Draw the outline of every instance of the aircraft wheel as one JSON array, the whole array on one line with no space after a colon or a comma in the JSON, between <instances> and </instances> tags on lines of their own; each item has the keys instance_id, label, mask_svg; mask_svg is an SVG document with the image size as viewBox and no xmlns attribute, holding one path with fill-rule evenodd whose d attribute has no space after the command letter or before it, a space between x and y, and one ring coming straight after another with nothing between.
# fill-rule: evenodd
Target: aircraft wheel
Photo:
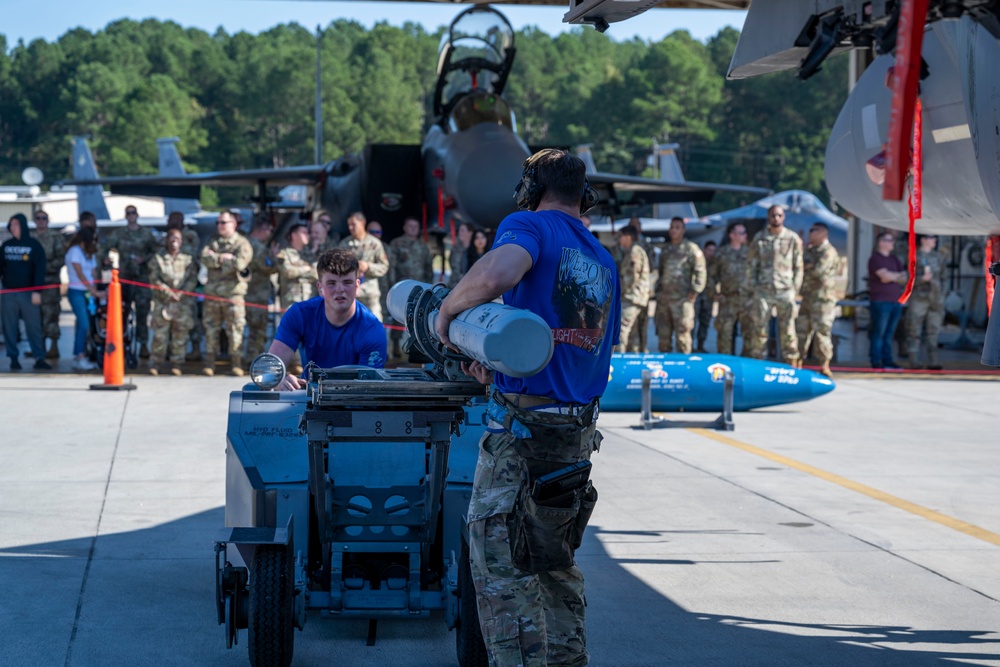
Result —
<instances>
[{"instance_id":1,"label":"aircraft wheel","mask_svg":"<svg viewBox=\"0 0 1000 667\"><path fill-rule=\"evenodd\" d=\"M290 667L293 651L293 602L294 588L292 564L285 547L259 547L254 555L249 576L249 592L248 647L250 665L254 667Z\"/></svg>"},{"instance_id":2,"label":"aircraft wheel","mask_svg":"<svg viewBox=\"0 0 1000 667\"><path fill-rule=\"evenodd\" d=\"M473 583L469 561L469 548L463 539L459 567L458 585L459 589L459 607L458 622L456 630L456 647L459 667L487 667L489 662L484 640L482 634L479 619L475 588Z\"/></svg>"}]
</instances>

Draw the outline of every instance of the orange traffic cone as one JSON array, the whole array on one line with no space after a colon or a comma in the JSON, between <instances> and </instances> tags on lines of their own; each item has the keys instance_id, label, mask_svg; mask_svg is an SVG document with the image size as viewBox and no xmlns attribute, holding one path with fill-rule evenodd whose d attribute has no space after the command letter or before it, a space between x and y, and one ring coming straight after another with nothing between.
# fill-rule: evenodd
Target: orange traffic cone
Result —
<instances>
[{"instance_id":1,"label":"orange traffic cone","mask_svg":"<svg viewBox=\"0 0 1000 667\"><path fill-rule=\"evenodd\" d=\"M122 318L122 300L121 285L119 281L118 270L114 269L112 273L112 280L108 288L106 331L103 368L104 374L104 384L92 384L89 389L96 390L133 390L137 388L134 384L124 384L124 360Z\"/></svg>"}]
</instances>

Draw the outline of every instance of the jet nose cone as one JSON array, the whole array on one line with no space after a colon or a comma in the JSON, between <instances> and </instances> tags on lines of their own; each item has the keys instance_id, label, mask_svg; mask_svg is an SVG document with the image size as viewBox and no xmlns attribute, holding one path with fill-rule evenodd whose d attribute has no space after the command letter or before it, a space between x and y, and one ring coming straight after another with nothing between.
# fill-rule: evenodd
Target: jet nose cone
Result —
<instances>
[{"instance_id":1,"label":"jet nose cone","mask_svg":"<svg viewBox=\"0 0 1000 667\"><path fill-rule=\"evenodd\" d=\"M503 218L517 209L512 195L514 188L521 175L522 165L529 153L524 143L505 126L482 124L454 136L454 141L466 144L467 150L452 150L446 172L449 182L449 191L456 199L462 211L478 224L496 227Z\"/></svg>"}]
</instances>

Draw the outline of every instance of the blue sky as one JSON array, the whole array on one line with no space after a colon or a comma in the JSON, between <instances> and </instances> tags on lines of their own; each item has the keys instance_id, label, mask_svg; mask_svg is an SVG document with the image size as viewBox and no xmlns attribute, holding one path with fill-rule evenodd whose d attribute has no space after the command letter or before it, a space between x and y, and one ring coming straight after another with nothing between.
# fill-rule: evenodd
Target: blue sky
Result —
<instances>
[{"instance_id":1,"label":"blue sky","mask_svg":"<svg viewBox=\"0 0 1000 667\"><path fill-rule=\"evenodd\" d=\"M448 24L464 6L448 3L269 0L44 0L40 3L22 2L5 3L0 33L6 35L9 48L22 38L26 43L38 38L53 41L70 29L81 27L94 31L119 18L172 20L186 27L199 27L211 33L220 25L229 33L244 31L256 33L281 23L296 22L311 28L339 18L354 19L367 26L384 19L397 26L407 21L421 22L429 29ZM687 29L696 39L705 40L727 24L740 29L746 12L719 10L661 10L650 11L630 21L613 24L608 34L619 40L637 36L649 40L658 40L677 29ZM537 7L497 6L517 28L532 24L553 35L570 27L561 21L567 7Z\"/></svg>"}]
</instances>

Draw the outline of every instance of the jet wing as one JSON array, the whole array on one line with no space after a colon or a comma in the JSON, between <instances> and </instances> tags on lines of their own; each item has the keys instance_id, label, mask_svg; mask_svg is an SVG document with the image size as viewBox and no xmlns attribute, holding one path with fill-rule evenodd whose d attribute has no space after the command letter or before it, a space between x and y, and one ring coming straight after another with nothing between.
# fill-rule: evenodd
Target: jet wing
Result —
<instances>
[{"instance_id":1,"label":"jet wing","mask_svg":"<svg viewBox=\"0 0 1000 667\"><path fill-rule=\"evenodd\" d=\"M199 199L201 185L224 186L255 186L265 182L268 186L301 185L315 185L324 177L326 168L323 164L292 167L249 170L206 172L172 176L161 175L70 180L64 184L83 186L103 185L108 186L113 194L189 199Z\"/></svg>"},{"instance_id":2,"label":"jet wing","mask_svg":"<svg viewBox=\"0 0 1000 667\"><path fill-rule=\"evenodd\" d=\"M690 181L666 181L598 172L587 175L590 185L602 196L599 206L610 207L617 210L624 206L637 206L651 204L711 201L717 191L746 193L762 197L772 194L771 190L764 188L736 185Z\"/></svg>"}]
</instances>

